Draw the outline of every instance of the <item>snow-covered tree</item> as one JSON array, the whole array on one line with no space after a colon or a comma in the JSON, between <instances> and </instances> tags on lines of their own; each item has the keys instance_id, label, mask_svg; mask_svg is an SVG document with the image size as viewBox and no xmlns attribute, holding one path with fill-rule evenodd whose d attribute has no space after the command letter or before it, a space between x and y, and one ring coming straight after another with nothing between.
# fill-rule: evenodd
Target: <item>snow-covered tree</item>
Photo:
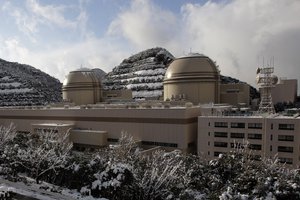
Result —
<instances>
[{"instance_id":1,"label":"snow-covered tree","mask_svg":"<svg viewBox=\"0 0 300 200\"><path fill-rule=\"evenodd\" d=\"M61 134L54 131L42 131L31 135L31 139L27 143L27 147L18 149L15 160L14 164L19 165L27 169L30 174L29 175L36 179L36 182L38 183L42 176L47 177L50 173L55 174L57 169L64 168L67 163L68 158L70 151L72 147L72 144L69 140L69 134L68 132Z\"/></svg>"}]
</instances>

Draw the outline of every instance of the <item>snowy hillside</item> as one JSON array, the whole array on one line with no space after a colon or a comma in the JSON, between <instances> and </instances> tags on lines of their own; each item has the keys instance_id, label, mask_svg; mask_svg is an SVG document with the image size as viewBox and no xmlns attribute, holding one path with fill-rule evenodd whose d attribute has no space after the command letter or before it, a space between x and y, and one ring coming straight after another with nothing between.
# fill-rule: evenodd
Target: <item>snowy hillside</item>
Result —
<instances>
[{"instance_id":1,"label":"snowy hillside","mask_svg":"<svg viewBox=\"0 0 300 200\"><path fill-rule=\"evenodd\" d=\"M112 71L113 72L108 73L104 82L104 89L131 89L133 92L133 97L136 99L150 97L158 97L162 96L163 86L163 81L167 66L175 57L165 49L157 47L143 51L123 60L120 65L116 66Z\"/></svg>"},{"instance_id":2,"label":"snowy hillside","mask_svg":"<svg viewBox=\"0 0 300 200\"><path fill-rule=\"evenodd\" d=\"M136 99L149 97L153 97L157 98L162 96L163 92L163 81L166 70L169 63L174 59L173 55L166 50L167 49L157 47L143 51L132 56L124 60L109 73L106 75L106 79L104 81L104 89L131 89L133 93L133 97ZM225 76L221 76L221 84L232 83L237 83L242 81L229 77ZM258 98L259 94L256 89L251 86L250 90L250 94L251 98Z\"/></svg>"},{"instance_id":3,"label":"snowy hillside","mask_svg":"<svg viewBox=\"0 0 300 200\"><path fill-rule=\"evenodd\" d=\"M16 106L39 105L43 105L48 103L61 101L61 84L58 80L39 70L31 66L17 63L13 62L8 62L4 60L0 59L0 106Z\"/></svg>"}]
</instances>

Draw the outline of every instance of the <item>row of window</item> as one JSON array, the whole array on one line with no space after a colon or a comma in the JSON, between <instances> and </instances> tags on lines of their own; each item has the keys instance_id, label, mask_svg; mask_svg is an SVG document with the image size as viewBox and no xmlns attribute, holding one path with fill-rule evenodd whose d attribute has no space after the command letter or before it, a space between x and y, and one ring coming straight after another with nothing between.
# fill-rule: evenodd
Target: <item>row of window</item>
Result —
<instances>
[{"instance_id":1,"label":"row of window","mask_svg":"<svg viewBox=\"0 0 300 200\"><path fill-rule=\"evenodd\" d=\"M160 142L146 141L142 141L142 145L146 145L157 146L172 147L177 148L178 146L177 144L173 143L166 143Z\"/></svg>"},{"instance_id":2,"label":"row of window","mask_svg":"<svg viewBox=\"0 0 300 200\"><path fill-rule=\"evenodd\" d=\"M294 136L290 135L278 135L278 141L294 141ZM234 133L230 133L230 138L239 139L244 139L245 137L245 133L238 133L232 132ZM262 138L262 134L250 133L248 135L248 139L259 140L263 139ZM226 132L214 132L214 137L228 138L228 133ZM272 138L271 139L272 141Z\"/></svg>"},{"instance_id":3,"label":"row of window","mask_svg":"<svg viewBox=\"0 0 300 200\"><path fill-rule=\"evenodd\" d=\"M282 152L293 153L293 147L283 146L278 146L278 152ZM262 150L262 145L258 144L249 144L248 148L254 150ZM226 148L228 147L228 143L226 142L214 142L214 147L221 147ZM230 147L233 148L244 148L244 145L239 143L230 143ZM272 150L271 148L270 150Z\"/></svg>"},{"instance_id":4,"label":"row of window","mask_svg":"<svg viewBox=\"0 0 300 200\"><path fill-rule=\"evenodd\" d=\"M151 141L142 141L141 144L144 145L158 146L171 147L177 148L178 146L178 144L172 143L157 142ZM107 138L107 141L110 142L118 142L118 139L112 138ZM190 147L195 144L192 143L189 143L189 147Z\"/></svg>"},{"instance_id":5,"label":"row of window","mask_svg":"<svg viewBox=\"0 0 300 200\"><path fill-rule=\"evenodd\" d=\"M248 123L248 128L251 129L262 129L262 123ZM235 122L231 122L230 125L231 128L245 128L245 123ZM214 125L215 127L224 128L228 128L228 122L215 122Z\"/></svg>"},{"instance_id":6,"label":"row of window","mask_svg":"<svg viewBox=\"0 0 300 200\"><path fill-rule=\"evenodd\" d=\"M281 130L294 130L295 127L294 124L279 124L278 129ZM231 128L244 128L246 127L246 123L240 122L231 122L230 125ZM248 129L262 129L262 123L248 123ZM214 127L221 128L228 128L228 122L214 122ZM271 124L271 129L273 129L273 124ZM210 126L210 123L209 124Z\"/></svg>"},{"instance_id":7,"label":"row of window","mask_svg":"<svg viewBox=\"0 0 300 200\"><path fill-rule=\"evenodd\" d=\"M294 159L290 158L279 157L278 159L280 163L293 164L293 160ZM260 161L262 158L260 155L250 155L250 159ZM221 152L215 151L214 154L215 157L217 157L221 154L225 154L225 152ZM208 152L208 155L210 155L210 152Z\"/></svg>"},{"instance_id":8,"label":"row of window","mask_svg":"<svg viewBox=\"0 0 300 200\"><path fill-rule=\"evenodd\" d=\"M260 150L262 149L262 145L258 144L249 144L248 148L254 150ZM226 142L214 142L214 147L221 147L226 148L228 147L228 143ZM244 148L244 145L239 143L230 143L231 148Z\"/></svg>"}]
</instances>

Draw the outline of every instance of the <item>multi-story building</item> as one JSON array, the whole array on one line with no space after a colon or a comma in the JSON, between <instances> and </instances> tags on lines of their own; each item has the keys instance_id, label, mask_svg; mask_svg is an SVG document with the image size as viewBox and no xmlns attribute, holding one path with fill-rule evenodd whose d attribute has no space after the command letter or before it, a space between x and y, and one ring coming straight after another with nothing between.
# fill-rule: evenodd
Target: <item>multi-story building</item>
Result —
<instances>
[{"instance_id":1,"label":"multi-story building","mask_svg":"<svg viewBox=\"0 0 300 200\"><path fill-rule=\"evenodd\" d=\"M300 166L300 138L299 134L300 128L300 118L296 117L274 116L263 117L257 116L198 116L198 142L197 144L198 152L210 160L222 153L226 153L236 148L243 148L246 146L251 150L254 158L258 160L262 157L266 157L273 158L277 156L280 162L295 166Z\"/></svg>"}]
</instances>

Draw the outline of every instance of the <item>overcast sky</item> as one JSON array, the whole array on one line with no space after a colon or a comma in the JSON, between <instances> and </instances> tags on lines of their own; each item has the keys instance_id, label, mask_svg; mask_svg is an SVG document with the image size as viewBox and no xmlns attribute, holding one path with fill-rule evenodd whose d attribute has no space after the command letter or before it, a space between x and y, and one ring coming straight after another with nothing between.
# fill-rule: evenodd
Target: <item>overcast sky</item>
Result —
<instances>
[{"instance_id":1,"label":"overcast sky","mask_svg":"<svg viewBox=\"0 0 300 200\"><path fill-rule=\"evenodd\" d=\"M0 58L10 61L28 64L40 69L62 81L68 72L81 67L100 68L108 72L125 58L142 50L158 46L166 48L175 56L181 56L191 51L205 54L217 62L223 75L228 75L247 82L255 86L255 72L258 67L263 65L267 66L270 59L274 57L276 74L280 77L300 79L300 0L220 0L216 1L184 0L88 0L0 0Z\"/></svg>"}]
</instances>

